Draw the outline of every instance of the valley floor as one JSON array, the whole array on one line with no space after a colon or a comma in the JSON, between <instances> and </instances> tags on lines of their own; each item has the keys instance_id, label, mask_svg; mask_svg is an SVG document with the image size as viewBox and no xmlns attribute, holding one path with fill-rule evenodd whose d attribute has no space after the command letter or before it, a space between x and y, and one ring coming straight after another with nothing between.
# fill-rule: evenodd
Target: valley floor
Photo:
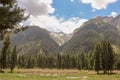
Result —
<instances>
[{"instance_id":1,"label":"valley floor","mask_svg":"<svg viewBox=\"0 0 120 80\"><path fill-rule=\"evenodd\" d=\"M120 80L120 71L113 71L117 74L110 75L106 75L100 74L101 75L96 75L96 72L92 71L85 71L81 70L83 71L75 70L64 70L48 69L19 69L18 71L18 69L13 72L15 73L9 73L8 70L4 73L0 73L0 80Z\"/></svg>"}]
</instances>

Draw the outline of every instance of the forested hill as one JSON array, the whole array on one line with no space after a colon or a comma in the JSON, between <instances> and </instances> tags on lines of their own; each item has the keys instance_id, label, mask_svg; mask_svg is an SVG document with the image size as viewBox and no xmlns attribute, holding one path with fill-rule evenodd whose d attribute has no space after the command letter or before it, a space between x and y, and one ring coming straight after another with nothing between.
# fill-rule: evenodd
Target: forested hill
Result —
<instances>
[{"instance_id":1,"label":"forested hill","mask_svg":"<svg viewBox=\"0 0 120 80\"><path fill-rule=\"evenodd\" d=\"M102 40L107 40L111 42L113 46L114 45L120 47L120 31L118 26L120 26L119 23L120 18L119 16L115 18L110 19L112 18L110 17L106 17L108 18L102 17L97 17L86 22L79 28L74 31L74 34L72 38L67 42L63 45L62 51L65 53L74 53L82 51L86 51L87 52L91 50L93 50L94 46L97 43L95 42L100 42ZM113 23L115 23L116 21L117 25ZM113 21L115 22L112 22Z\"/></svg>"},{"instance_id":2,"label":"forested hill","mask_svg":"<svg viewBox=\"0 0 120 80\"><path fill-rule=\"evenodd\" d=\"M61 52L66 53L75 53L83 51L89 52L87 51L93 50L94 46L95 46L96 42L100 42L102 40L107 40L111 42L113 46L120 47L120 16L118 16L114 18L112 17L97 17L86 22L79 28L77 29L71 34L57 33L50 32L46 30L36 26L29 27L24 31L18 33L12 36L11 40L13 45L17 45L17 47L20 53L21 52L35 54L39 53L41 51L47 54L52 53L56 54L57 53ZM64 44L60 46L58 44Z\"/></svg>"},{"instance_id":3,"label":"forested hill","mask_svg":"<svg viewBox=\"0 0 120 80\"><path fill-rule=\"evenodd\" d=\"M49 36L50 32L46 30L36 26L30 26L32 27L27 27L29 28L24 31L22 31L12 36L11 39L13 45L16 45L19 51L19 52L32 54L36 54L40 52L41 51L45 53L46 54L52 53L55 54L59 52L59 45Z\"/></svg>"}]
</instances>

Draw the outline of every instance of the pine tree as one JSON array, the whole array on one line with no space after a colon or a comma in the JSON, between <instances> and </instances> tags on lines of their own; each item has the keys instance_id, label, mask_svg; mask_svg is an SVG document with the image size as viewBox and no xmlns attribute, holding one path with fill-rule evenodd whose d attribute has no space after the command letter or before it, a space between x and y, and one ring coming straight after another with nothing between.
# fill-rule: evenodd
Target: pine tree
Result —
<instances>
[{"instance_id":1,"label":"pine tree","mask_svg":"<svg viewBox=\"0 0 120 80\"><path fill-rule=\"evenodd\" d=\"M82 69L85 69L85 55L82 51L81 56L81 63Z\"/></svg>"},{"instance_id":2,"label":"pine tree","mask_svg":"<svg viewBox=\"0 0 120 80\"><path fill-rule=\"evenodd\" d=\"M57 56L57 68L60 69L61 67L61 55L59 53Z\"/></svg>"},{"instance_id":3,"label":"pine tree","mask_svg":"<svg viewBox=\"0 0 120 80\"><path fill-rule=\"evenodd\" d=\"M50 54L46 56L46 67L52 69L50 68L55 68L56 64L56 60L54 56L55 55Z\"/></svg>"},{"instance_id":4,"label":"pine tree","mask_svg":"<svg viewBox=\"0 0 120 80\"><path fill-rule=\"evenodd\" d=\"M104 74L108 73L108 74L112 72L113 67L114 63L114 54L111 44L110 45L109 41L102 41L101 44L101 55L102 67L104 71Z\"/></svg>"},{"instance_id":5,"label":"pine tree","mask_svg":"<svg viewBox=\"0 0 120 80\"><path fill-rule=\"evenodd\" d=\"M98 75L101 68L101 54L100 50L101 52L100 45L101 44L97 44L95 47L94 54L95 61L94 66L94 68L97 73Z\"/></svg>"},{"instance_id":6,"label":"pine tree","mask_svg":"<svg viewBox=\"0 0 120 80\"><path fill-rule=\"evenodd\" d=\"M28 17L27 15L25 18L24 14L25 10L20 8L19 6L18 8L17 1L15 0L0 0L0 39L3 39L4 35L8 32L12 32L19 29L19 23L22 22L22 21L27 19Z\"/></svg>"},{"instance_id":7,"label":"pine tree","mask_svg":"<svg viewBox=\"0 0 120 80\"><path fill-rule=\"evenodd\" d=\"M35 67L36 61L35 63L35 59L33 55L28 55L27 57L27 61L26 65L27 63L26 68L29 69Z\"/></svg>"},{"instance_id":8,"label":"pine tree","mask_svg":"<svg viewBox=\"0 0 120 80\"><path fill-rule=\"evenodd\" d=\"M18 64L19 66L17 67L24 68L26 67L26 63L25 63L27 59L28 58L24 55L26 54L20 54L18 60Z\"/></svg>"},{"instance_id":9,"label":"pine tree","mask_svg":"<svg viewBox=\"0 0 120 80\"><path fill-rule=\"evenodd\" d=\"M15 46L12 52L11 56L11 60L10 63L11 61L10 66L11 72L13 72L13 70L15 67L17 59L17 51L16 46Z\"/></svg>"},{"instance_id":10,"label":"pine tree","mask_svg":"<svg viewBox=\"0 0 120 80\"><path fill-rule=\"evenodd\" d=\"M105 61L106 57L106 52L105 41L101 41L101 56L102 68L104 72L105 75L107 71L106 68L106 59Z\"/></svg>"},{"instance_id":11,"label":"pine tree","mask_svg":"<svg viewBox=\"0 0 120 80\"><path fill-rule=\"evenodd\" d=\"M81 55L79 53L77 56L77 69L81 69Z\"/></svg>"},{"instance_id":12,"label":"pine tree","mask_svg":"<svg viewBox=\"0 0 120 80\"><path fill-rule=\"evenodd\" d=\"M10 43L8 48L6 52L7 52L6 57L6 67L9 68L11 63L11 59L12 49L10 40L9 38L9 43ZM8 35L8 37L9 37L9 36Z\"/></svg>"},{"instance_id":13,"label":"pine tree","mask_svg":"<svg viewBox=\"0 0 120 80\"><path fill-rule=\"evenodd\" d=\"M2 68L3 69L7 67L6 62L7 64L7 55L11 54L10 53L9 51L10 45L11 44L9 35L8 34L5 38L3 45L3 47L1 53L1 59L0 57L1 61L0 59L1 69L2 72Z\"/></svg>"},{"instance_id":14,"label":"pine tree","mask_svg":"<svg viewBox=\"0 0 120 80\"><path fill-rule=\"evenodd\" d=\"M38 67L43 68L47 67L46 66L46 57L45 53L41 50L37 57L37 63Z\"/></svg>"},{"instance_id":15,"label":"pine tree","mask_svg":"<svg viewBox=\"0 0 120 80\"><path fill-rule=\"evenodd\" d=\"M107 42L108 52L108 64L106 65L108 65L107 69L108 67L107 71L108 69L108 74L111 74L113 69L113 66L115 62L114 61L114 53L111 45L109 41Z\"/></svg>"},{"instance_id":16,"label":"pine tree","mask_svg":"<svg viewBox=\"0 0 120 80\"><path fill-rule=\"evenodd\" d=\"M89 70L93 70L94 66L94 52L89 52L87 55L87 63L88 61L87 65L88 63L88 68Z\"/></svg>"}]
</instances>

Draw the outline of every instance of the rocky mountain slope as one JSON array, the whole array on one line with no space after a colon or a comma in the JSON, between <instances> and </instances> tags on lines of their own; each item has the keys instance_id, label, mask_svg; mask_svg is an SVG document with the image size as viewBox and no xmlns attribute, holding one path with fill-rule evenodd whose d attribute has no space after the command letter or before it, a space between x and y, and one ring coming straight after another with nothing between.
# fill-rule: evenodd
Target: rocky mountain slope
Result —
<instances>
[{"instance_id":1,"label":"rocky mountain slope","mask_svg":"<svg viewBox=\"0 0 120 80\"><path fill-rule=\"evenodd\" d=\"M62 32L51 32L50 37L51 35L51 38L57 42L60 46L64 44L66 42L70 40L73 34L72 33L70 34L66 34Z\"/></svg>"},{"instance_id":2,"label":"rocky mountain slope","mask_svg":"<svg viewBox=\"0 0 120 80\"><path fill-rule=\"evenodd\" d=\"M91 50L93 50L95 43L100 42L102 40L108 40L115 46L120 47L120 16L116 16L118 17L97 17L86 22L79 28L74 31L74 32L70 34L66 34L61 32L57 33L53 32L50 32L46 30L39 27L35 26L30 27L24 31L22 31L16 34L11 36L12 45L16 45L19 51L19 52L23 53L27 53L31 54L35 53L36 54L40 52L41 51L45 53L46 54L51 54L51 53L55 54L60 52L65 53L74 53L82 51L86 51L87 52Z\"/></svg>"},{"instance_id":3,"label":"rocky mountain slope","mask_svg":"<svg viewBox=\"0 0 120 80\"><path fill-rule=\"evenodd\" d=\"M93 50L95 43L100 42L102 40L109 40L112 44L120 47L120 31L116 25L115 23L115 25L113 24L114 22L113 23L109 23L106 18L103 19L97 17L97 18L92 19L86 22L79 28L75 30L73 36L69 41L64 44L62 49L64 53L74 53L82 51L87 51L87 52L91 50ZM112 20L108 19L108 20L112 21L113 19ZM116 18L118 17L114 18L114 19L118 19ZM106 22L105 20L106 19Z\"/></svg>"},{"instance_id":4,"label":"rocky mountain slope","mask_svg":"<svg viewBox=\"0 0 120 80\"><path fill-rule=\"evenodd\" d=\"M20 53L21 52L28 53L32 53L36 54L40 52L41 51L42 51L46 54L53 53L55 54L59 52L59 45L51 38L49 34L50 34L50 32L46 30L36 26L31 26L33 27L27 27L29 28L24 31L20 32L16 34L11 37L12 44L17 46Z\"/></svg>"}]
</instances>

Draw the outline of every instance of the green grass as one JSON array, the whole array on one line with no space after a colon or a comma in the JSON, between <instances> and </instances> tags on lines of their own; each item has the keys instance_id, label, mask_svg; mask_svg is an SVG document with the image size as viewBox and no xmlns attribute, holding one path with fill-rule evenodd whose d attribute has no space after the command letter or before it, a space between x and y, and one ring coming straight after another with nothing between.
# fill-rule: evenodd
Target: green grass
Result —
<instances>
[{"instance_id":1,"label":"green grass","mask_svg":"<svg viewBox=\"0 0 120 80\"><path fill-rule=\"evenodd\" d=\"M86 71L80 71L74 70L76 71L72 70L40 70L36 69L38 70L15 70L15 72L13 73L4 72L6 73L0 73L0 80L120 80L120 74L106 75L101 75L103 74L99 75L96 75L95 72L91 71L90 72ZM84 78L86 79L83 79Z\"/></svg>"}]
</instances>

